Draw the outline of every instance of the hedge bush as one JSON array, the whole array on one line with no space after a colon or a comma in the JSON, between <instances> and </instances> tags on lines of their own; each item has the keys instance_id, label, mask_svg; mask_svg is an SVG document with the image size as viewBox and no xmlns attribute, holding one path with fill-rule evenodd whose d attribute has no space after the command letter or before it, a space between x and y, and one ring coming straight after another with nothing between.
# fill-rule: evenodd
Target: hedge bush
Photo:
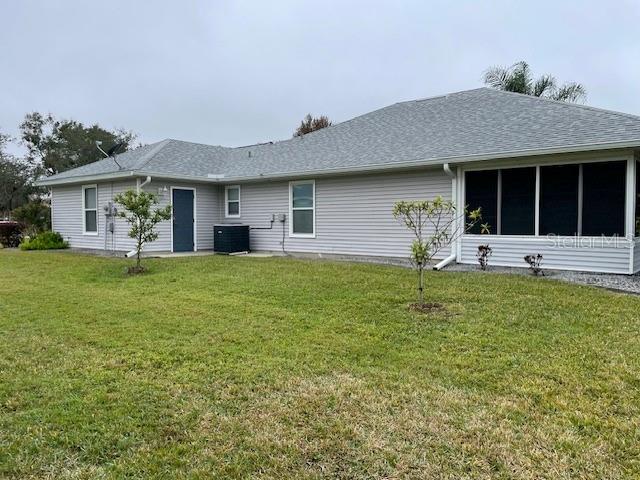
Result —
<instances>
[{"instance_id":1,"label":"hedge bush","mask_svg":"<svg viewBox=\"0 0 640 480\"><path fill-rule=\"evenodd\" d=\"M22 238L22 226L20 223L13 221L0 221L0 245L11 248L18 247Z\"/></svg>"},{"instance_id":2,"label":"hedge bush","mask_svg":"<svg viewBox=\"0 0 640 480\"><path fill-rule=\"evenodd\" d=\"M50 206L41 201L32 201L13 210L12 215L13 220L20 222L24 227L24 233L27 235L34 235L51 229L51 219Z\"/></svg>"},{"instance_id":3,"label":"hedge bush","mask_svg":"<svg viewBox=\"0 0 640 480\"><path fill-rule=\"evenodd\" d=\"M58 232L47 231L39 234L22 242L19 247L23 250L37 250L60 249L68 248L68 244Z\"/></svg>"}]
</instances>

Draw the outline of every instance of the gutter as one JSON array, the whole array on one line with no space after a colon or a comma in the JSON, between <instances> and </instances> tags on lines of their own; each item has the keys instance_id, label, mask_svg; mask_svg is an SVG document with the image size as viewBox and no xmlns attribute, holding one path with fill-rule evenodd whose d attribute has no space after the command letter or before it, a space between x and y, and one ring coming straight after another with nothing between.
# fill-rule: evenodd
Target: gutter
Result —
<instances>
[{"instance_id":1,"label":"gutter","mask_svg":"<svg viewBox=\"0 0 640 480\"><path fill-rule=\"evenodd\" d=\"M113 179L134 177L139 175L139 173L132 171L126 171L124 172L114 172L92 175L88 175L71 177L67 177L60 179L55 179L43 178L34 182L34 186L46 186L70 184L87 182L99 180L108 180Z\"/></svg>"}]
</instances>

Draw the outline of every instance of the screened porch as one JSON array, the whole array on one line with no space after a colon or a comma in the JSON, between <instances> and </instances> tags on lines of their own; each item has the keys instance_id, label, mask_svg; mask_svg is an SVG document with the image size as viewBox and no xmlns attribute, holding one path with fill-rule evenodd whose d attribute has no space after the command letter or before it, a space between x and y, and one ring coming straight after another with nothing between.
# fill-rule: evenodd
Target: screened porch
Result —
<instances>
[{"instance_id":1,"label":"screened porch","mask_svg":"<svg viewBox=\"0 0 640 480\"><path fill-rule=\"evenodd\" d=\"M469 210L481 209L482 221L467 231L458 244L458 259L463 263L475 263L478 244L488 244L493 248L492 265L525 266L524 255L542 253L547 268L598 271L612 273L633 273L640 270L640 253L635 246L640 243L636 212L640 212L636 186L639 182L640 172L633 152L609 157L585 157L578 159L554 159L535 162L504 162L486 166L475 165L458 169L459 202L468 206ZM490 233L482 233L482 223Z\"/></svg>"}]
</instances>

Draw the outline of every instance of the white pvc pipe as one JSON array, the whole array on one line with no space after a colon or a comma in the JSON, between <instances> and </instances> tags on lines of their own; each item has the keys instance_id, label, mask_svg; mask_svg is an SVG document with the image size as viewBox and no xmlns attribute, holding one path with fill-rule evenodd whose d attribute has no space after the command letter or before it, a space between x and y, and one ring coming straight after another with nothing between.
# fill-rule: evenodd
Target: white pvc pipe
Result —
<instances>
[{"instance_id":1,"label":"white pvc pipe","mask_svg":"<svg viewBox=\"0 0 640 480\"><path fill-rule=\"evenodd\" d=\"M446 174L451 178L455 178L456 176L455 172L453 172L451 168L449 163L444 163L443 165L443 169Z\"/></svg>"},{"instance_id":2,"label":"white pvc pipe","mask_svg":"<svg viewBox=\"0 0 640 480\"><path fill-rule=\"evenodd\" d=\"M445 267L451 263L457 261L457 246L455 243L451 246L453 253L451 255L441 261L433 267L433 270L438 271ZM455 171L452 170L449 163L445 163L443 166L443 169L446 175L452 179L452 192L453 200L456 201L456 184L457 180ZM458 238L456 242L460 241Z\"/></svg>"},{"instance_id":3,"label":"white pvc pipe","mask_svg":"<svg viewBox=\"0 0 640 480\"><path fill-rule=\"evenodd\" d=\"M137 193L140 193L142 187L143 187L149 183L150 183L152 179L151 176L147 176L144 182L140 183L140 181L138 178L136 188L137 186Z\"/></svg>"},{"instance_id":4,"label":"white pvc pipe","mask_svg":"<svg viewBox=\"0 0 640 480\"><path fill-rule=\"evenodd\" d=\"M433 270L439 271L440 270L456 260L458 256L454 253L455 254L452 254L448 257L444 259L433 267Z\"/></svg>"}]
</instances>

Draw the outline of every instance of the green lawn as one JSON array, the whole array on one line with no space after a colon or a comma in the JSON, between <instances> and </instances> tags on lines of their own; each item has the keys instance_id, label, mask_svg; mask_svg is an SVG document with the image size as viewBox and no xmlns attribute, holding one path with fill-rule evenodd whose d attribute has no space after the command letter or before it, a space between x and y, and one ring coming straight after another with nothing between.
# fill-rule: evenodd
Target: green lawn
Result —
<instances>
[{"instance_id":1,"label":"green lawn","mask_svg":"<svg viewBox=\"0 0 640 480\"><path fill-rule=\"evenodd\" d=\"M198 257L147 261L150 273L132 278L124 274L128 261L61 253L4 251L0 253L0 478L506 478L627 478L640 476L640 298L535 278L474 273L428 273L429 299L446 305L447 312L424 315L408 311L415 282L411 271L394 267L274 258Z\"/></svg>"}]
</instances>

